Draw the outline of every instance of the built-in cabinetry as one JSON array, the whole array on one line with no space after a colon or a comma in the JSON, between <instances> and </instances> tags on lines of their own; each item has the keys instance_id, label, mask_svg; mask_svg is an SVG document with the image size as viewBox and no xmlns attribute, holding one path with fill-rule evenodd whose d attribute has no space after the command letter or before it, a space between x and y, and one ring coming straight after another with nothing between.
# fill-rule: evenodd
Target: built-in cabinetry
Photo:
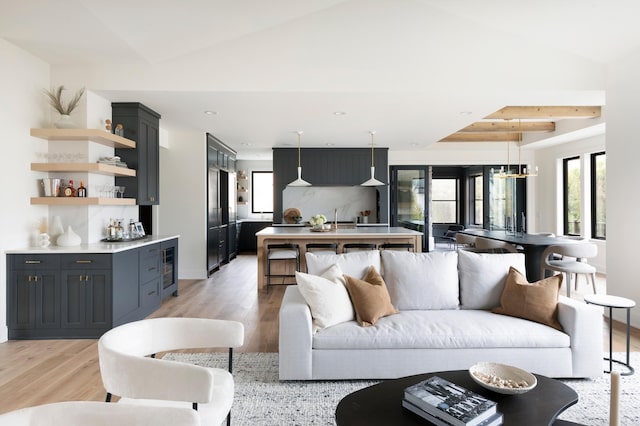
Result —
<instances>
[{"instance_id":1,"label":"built-in cabinetry","mask_svg":"<svg viewBox=\"0 0 640 426\"><path fill-rule=\"evenodd\" d=\"M303 174L303 179L315 186L357 186L371 177L372 150L365 148L304 148L299 151ZM273 223L283 223L283 202L282 193L288 184L297 178L298 150L294 148L273 148L274 200ZM388 223L389 197L389 189L388 185L374 187L377 191L377 207L373 218L368 220L382 223ZM375 178L384 183L388 184L388 148L374 148Z\"/></svg>"},{"instance_id":2,"label":"built-in cabinetry","mask_svg":"<svg viewBox=\"0 0 640 426\"><path fill-rule=\"evenodd\" d=\"M207 270L209 275L216 271L221 265L230 261L237 254L236 229L236 194L235 151L211 134L206 134L207 162Z\"/></svg>"},{"instance_id":3,"label":"built-in cabinetry","mask_svg":"<svg viewBox=\"0 0 640 426\"><path fill-rule=\"evenodd\" d=\"M178 238L169 238L162 241L136 246L132 248L111 253L66 253L7 254L7 302L9 339L52 338L96 338L114 326L146 317L160 307L162 299L170 295L177 295L177 267Z\"/></svg>"},{"instance_id":4,"label":"built-in cabinetry","mask_svg":"<svg viewBox=\"0 0 640 426\"><path fill-rule=\"evenodd\" d=\"M35 137L48 140L50 142L74 142L83 143L92 142L126 151L133 150L137 146L134 141L103 131L95 129L50 129L31 129L30 134ZM125 176L135 178L137 174L135 169L119 167L96 163L31 163L31 170L36 171L55 173L67 172L76 173L99 174L113 176ZM111 198L91 196L86 198L74 197L31 197L31 205L135 205L136 201L132 198ZM89 184L88 180L84 183Z\"/></svg>"},{"instance_id":5,"label":"built-in cabinetry","mask_svg":"<svg viewBox=\"0 0 640 426\"><path fill-rule=\"evenodd\" d=\"M272 221L258 221L244 220L238 223L238 253L257 253L257 242L256 233L267 227L272 225Z\"/></svg>"}]
</instances>

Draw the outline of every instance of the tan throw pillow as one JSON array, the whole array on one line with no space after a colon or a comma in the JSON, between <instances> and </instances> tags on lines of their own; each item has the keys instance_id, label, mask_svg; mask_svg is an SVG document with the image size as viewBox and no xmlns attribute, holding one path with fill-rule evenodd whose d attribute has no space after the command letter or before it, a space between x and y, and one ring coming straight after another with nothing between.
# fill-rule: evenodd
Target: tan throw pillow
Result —
<instances>
[{"instance_id":1,"label":"tan throw pillow","mask_svg":"<svg viewBox=\"0 0 640 426\"><path fill-rule=\"evenodd\" d=\"M357 322L362 326L367 326L374 325L378 319L398 312L391 303L388 291L383 279L374 266L370 266L364 278L361 280L351 276L345 275L346 286L354 306L356 313Z\"/></svg>"},{"instance_id":2,"label":"tan throw pillow","mask_svg":"<svg viewBox=\"0 0 640 426\"><path fill-rule=\"evenodd\" d=\"M562 327L557 318L557 307L559 292L562 282L562 276L561 274L550 277L534 283L529 283L526 278L517 269L510 267L503 292L500 301L501 306L494 308L492 312L521 318L541 323L562 331Z\"/></svg>"}]
</instances>

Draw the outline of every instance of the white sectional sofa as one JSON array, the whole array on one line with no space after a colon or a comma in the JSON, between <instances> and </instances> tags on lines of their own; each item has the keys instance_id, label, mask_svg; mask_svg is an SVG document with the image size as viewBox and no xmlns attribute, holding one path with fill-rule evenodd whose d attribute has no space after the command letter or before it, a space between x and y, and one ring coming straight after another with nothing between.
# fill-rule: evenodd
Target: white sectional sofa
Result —
<instances>
[{"instance_id":1,"label":"white sectional sofa","mask_svg":"<svg viewBox=\"0 0 640 426\"><path fill-rule=\"evenodd\" d=\"M499 305L510 265L524 273L524 256L520 254L486 254L461 250L457 252L412 253L387 251L372 251L336 255L307 253L308 274L321 275L334 265L338 265L344 274L362 278L370 265L381 271L392 303L399 313L381 318L372 326L364 327L353 319L323 328L314 323L310 309L298 286L288 286L281 305L279 321L279 380L383 379L399 377L426 372L465 369L482 360L510 364L535 373L558 378L599 376L602 372L602 311L585 303L558 296L556 313L562 330L521 318L493 313L491 309Z\"/></svg>"}]
</instances>

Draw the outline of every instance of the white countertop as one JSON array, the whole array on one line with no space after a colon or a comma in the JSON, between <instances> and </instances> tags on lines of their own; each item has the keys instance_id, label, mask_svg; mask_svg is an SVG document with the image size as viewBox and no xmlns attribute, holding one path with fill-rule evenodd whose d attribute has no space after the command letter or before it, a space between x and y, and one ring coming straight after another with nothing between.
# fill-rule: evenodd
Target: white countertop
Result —
<instances>
[{"instance_id":1,"label":"white countertop","mask_svg":"<svg viewBox=\"0 0 640 426\"><path fill-rule=\"evenodd\" d=\"M416 231L401 227L370 226L372 227L361 227L346 229L331 230L326 232L319 232L311 231L311 227L268 227L256 233L257 236L300 236L311 237L321 235L335 235L343 237L348 237L368 235L374 235L378 236L387 235L408 235L406 236L422 235L421 232Z\"/></svg>"},{"instance_id":2,"label":"white countertop","mask_svg":"<svg viewBox=\"0 0 640 426\"><path fill-rule=\"evenodd\" d=\"M133 249L147 245L174 239L179 237L179 235L172 235L170 236L148 236L139 240L123 242L100 242L85 244L78 246L63 247L52 245L46 248L36 247L32 247L21 249L7 250L6 254L63 254L86 253L115 253Z\"/></svg>"}]
</instances>

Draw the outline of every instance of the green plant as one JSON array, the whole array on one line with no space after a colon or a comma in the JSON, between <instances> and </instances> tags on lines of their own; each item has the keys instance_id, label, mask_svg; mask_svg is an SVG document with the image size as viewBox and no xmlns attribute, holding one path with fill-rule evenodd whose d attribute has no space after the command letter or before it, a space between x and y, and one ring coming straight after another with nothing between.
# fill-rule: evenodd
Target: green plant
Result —
<instances>
[{"instance_id":1,"label":"green plant","mask_svg":"<svg viewBox=\"0 0 640 426\"><path fill-rule=\"evenodd\" d=\"M65 89L65 86L60 86L50 91L45 89L45 94L47 95L50 104L56 111L62 115L69 115L77 106L80 100L84 93L85 89L84 87L77 91L75 95L65 106L62 100L62 94Z\"/></svg>"}]
</instances>

